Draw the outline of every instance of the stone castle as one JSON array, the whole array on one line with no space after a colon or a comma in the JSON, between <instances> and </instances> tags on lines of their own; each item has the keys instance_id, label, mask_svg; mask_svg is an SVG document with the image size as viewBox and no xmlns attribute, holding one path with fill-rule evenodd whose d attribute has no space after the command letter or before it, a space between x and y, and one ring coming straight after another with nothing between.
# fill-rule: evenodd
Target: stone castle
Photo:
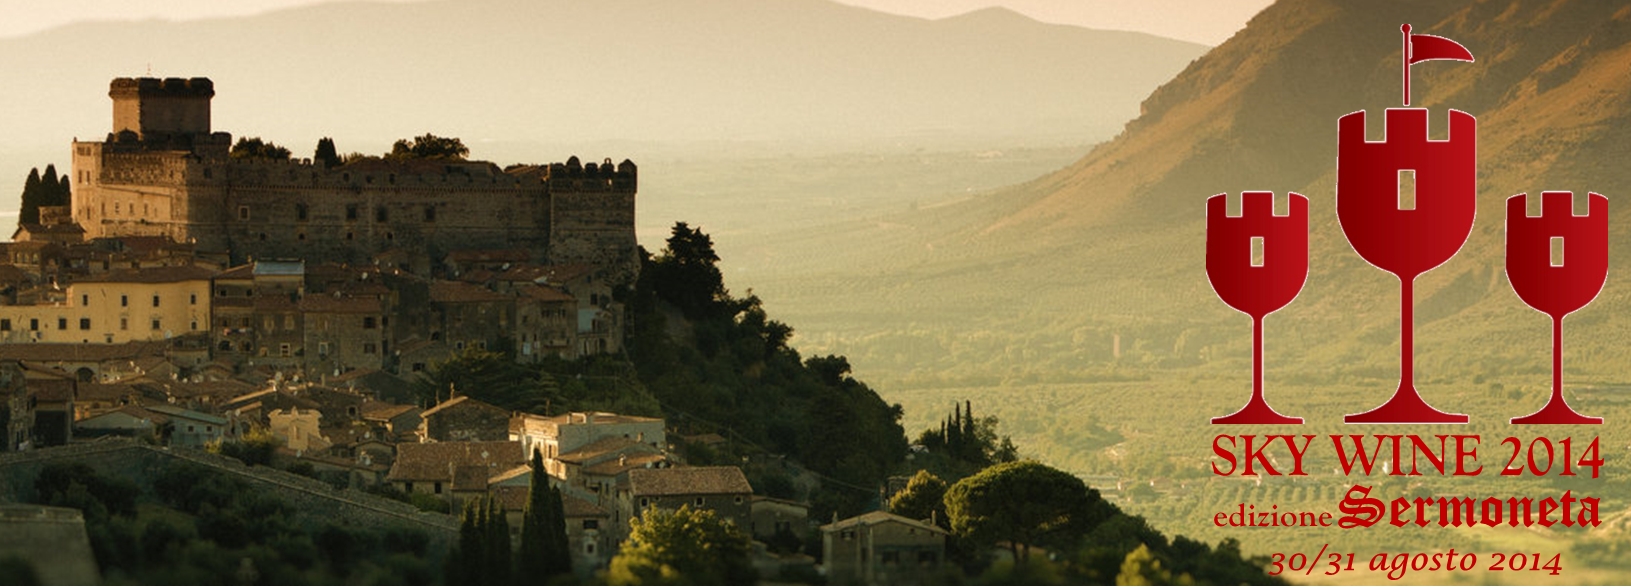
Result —
<instances>
[{"instance_id":1,"label":"stone castle","mask_svg":"<svg viewBox=\"0 0 1631 587\"><path fill-rule=\"evenodd\" d=\"M200 252L226 253L233 265L255 259L303 259L311 262L380 263L427 269L454 250L525 250L535 263L590 264L603 270L609 280L628 282L638 267L634 222L637 169L631 161L582 164L574 157L564 163L499 167L489 162L446 159L389 160L369 158L333 167L321 161L230 157L231 134L211 131L211 101L216 92L209 78L119 78L112 81L113 126L105 141L73 143L71 216L89 239L104 237L160 236L195 245Z\"/></svg>"}]
</instances>

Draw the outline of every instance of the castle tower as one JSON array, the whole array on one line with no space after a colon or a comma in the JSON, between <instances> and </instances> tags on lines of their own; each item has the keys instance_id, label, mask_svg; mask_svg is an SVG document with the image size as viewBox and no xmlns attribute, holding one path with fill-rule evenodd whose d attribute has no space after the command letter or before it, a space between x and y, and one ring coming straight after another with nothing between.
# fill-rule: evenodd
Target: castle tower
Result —
<instances>
[{"instance_id":1,"label":"castle tower","mask_svg":"<svg viewBox=\"0 0 1631 587\"><path fill-rule=\"evenodd\" d=\"M215 94L211 80L204 78L183 79L179 78L116 78L111 82L109 95L113 100L113 133L134 132L139 140L147 141L175 135L208 135L211 131L211 119L210 102Z\"/></svg>"}]
</instances>

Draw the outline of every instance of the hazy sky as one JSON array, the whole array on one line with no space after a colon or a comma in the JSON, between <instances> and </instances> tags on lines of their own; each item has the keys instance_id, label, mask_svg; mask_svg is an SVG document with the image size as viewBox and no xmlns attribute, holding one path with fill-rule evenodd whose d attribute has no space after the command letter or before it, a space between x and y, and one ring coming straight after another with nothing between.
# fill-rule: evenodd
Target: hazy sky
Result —
<instances>
[{"instance_id":1,"label":"hazy sky","mask_svg":"<svg viewBox=\"0 0 1631 587\"><path fill-rule=\"evenodd\" d=\"M992 6L1004 6L1042 21L1104 29L1141 31L1168 37L1215 45L1227 39L1272 0L836 0L843 3L896 13L931 18L950 16ZM23 35L80 20L190 19L253 14L281 8L332 1L325 0L0 0L0 37ZM416 0L372 0L398 2Z\"/></svg>"}]
</instances>

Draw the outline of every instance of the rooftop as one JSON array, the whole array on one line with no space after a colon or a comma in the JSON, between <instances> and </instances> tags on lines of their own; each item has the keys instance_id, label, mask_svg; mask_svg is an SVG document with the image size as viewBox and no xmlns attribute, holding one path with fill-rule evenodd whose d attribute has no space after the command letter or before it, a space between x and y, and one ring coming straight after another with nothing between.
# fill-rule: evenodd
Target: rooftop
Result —
<instances>
[{"instance_id":1,"label":"rooftop","mask_svg":"<svg viewBox=\"0 0 1631 587\"><path fill-rule=\"evenodd\" d=\"M711 466L656 469L636 469L629 471L629 482L632 496L665 496L751 494L753 490L740 468L733 466Z\"/></svg>"},{"instance_id":2,"label":"rooftop","mask_svg":"<svg viewBox=\"0 0 1631 587\"><path fill-rule=\"evenodd\" d=\"M473 465L486 465L489 476L525 463L520 441L475 441L464 442L403 443L397 445L398 454L387 479L409 481L429 480L434 481L453 481L455 467Z\"/></svg>"}]
</instances>

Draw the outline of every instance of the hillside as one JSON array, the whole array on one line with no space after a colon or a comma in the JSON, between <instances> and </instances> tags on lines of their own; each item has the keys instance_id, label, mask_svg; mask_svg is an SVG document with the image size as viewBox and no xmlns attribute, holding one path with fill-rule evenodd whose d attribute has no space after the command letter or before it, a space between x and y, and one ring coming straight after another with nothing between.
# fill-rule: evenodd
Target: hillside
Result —
<instances>
[{"instance_id":1,"label":"hillside","mask_svg":"<svg viewBox=\"0 0 1631 587\"><path fill-rule=\"evenodd\" d=\"M6 111L31 113L0 122L0 133L14 144L65 145L70 136L97 137L106 132L106 83L115 76L209 76L217 83L216 128L277 139L304 154L320 136L334 136L343 150L368 150L427 129L481 143L580 145L593 142L828 141L849 143L896 137L1079 136L1110 131L1136 113L1137 100L1205 50L1200 45L1138 34L1044 24L1007 11L991 10L935 21L889 15L821 0L618 0L594 3L510 0L440 1L406 4L330 3L246 17L185 22L103 22L78 24L0 42L0 75L30 82L29 89L0 99Z\"/></svg>"},{"instance_id":2,"label":"hillside","mask_svg":"<svg viewBox=\"0 0 1631 587\"><path fill-rule=\"evenodd\" d=\"M890 341L851 353L862 372L885 371L884 380L929 385L952 370L994 381L1081 380L1089 366L1115 360L1118 334L1122 365L1183 366L1212 361L1233 372L1249 357L1249 321L1220 303L1207 284L1203 261L1205 197L1251 189L1294 190L1311 197L1311 273L1300 298L1268 321L1271 368L1305 371L1320 377L1385 377L1397 371L1397 281L1355 256L1336 222L1333 197L1337 117L1363 108L1373 113L1399 105L1399 23L1460 41L1479 58L1475 64L1428 62L1415 67L1415 105L1432 108L1435 132L1442 132L1445 108L1463 109L1479 117L1479 216L1472 236L1455 259L1422 277L1417 286L1418 364L1429 377L1543 371L1549 362L1546 318L1522 305L1503 279L1503 200L1515 193L1562 189L1605 193L1613 203L1631 191L1631 171L1618 163L1631 147L1631 77L1631 8L1606 3L1517 1L1458 6L1399 2L1354 4L1324 0L1285 0L1263 11L1240 33L1187 68L1144 101L1143 112L1120 135L1074 164L1028 183L942 208L806 235L813 250L827 233L848 241L884 243L886 252L858 253L818 279L818 291L793 301L792 319L832 335L811 340L817 349L840 340ZM1602 297L1569 320L1570 377L1623 379L1625 351L1615 344L1631 299L1625 270L1613 267ZM1631 256L1625 205L1611 206L1611 259ZM771 299L798 296L805 278L785 275L754 285ZM827 299L868 299L877 313L847 319ZM1379 114L1369 131L1380 138Z\"/></svg>"}]
</instances>

